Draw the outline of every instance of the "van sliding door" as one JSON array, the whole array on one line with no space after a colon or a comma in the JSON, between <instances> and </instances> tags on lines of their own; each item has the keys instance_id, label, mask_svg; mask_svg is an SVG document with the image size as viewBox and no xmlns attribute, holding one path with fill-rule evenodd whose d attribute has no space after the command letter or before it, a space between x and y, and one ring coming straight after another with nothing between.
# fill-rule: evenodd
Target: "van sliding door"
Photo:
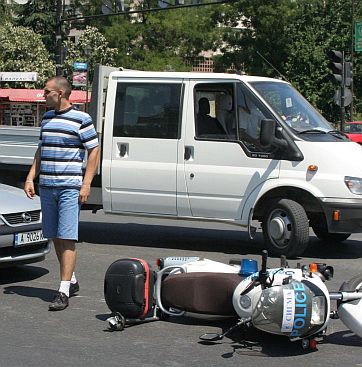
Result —
<instances>
[{"instance_id":1,"label":"van sliding door","mask_svg":"<svg viewBox=\"0 0 362 367\"><path fill-rule=\"evenodd\" d=\"M177 160L180 131L180 104L182 85L182 81L174 80L150 81L146 79L139 78L125 79L118 80L115 101L112 144L110 178L111 206L113 212L125 212L172 215L177 214L176 205Z\"/></svg>"}]
</instances>

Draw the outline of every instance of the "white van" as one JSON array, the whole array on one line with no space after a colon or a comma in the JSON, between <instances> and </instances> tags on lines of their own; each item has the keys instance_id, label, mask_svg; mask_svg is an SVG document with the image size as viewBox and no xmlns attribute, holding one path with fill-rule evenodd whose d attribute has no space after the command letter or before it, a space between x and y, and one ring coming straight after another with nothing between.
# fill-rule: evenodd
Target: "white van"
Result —
<instances>
[{"instance_id":1,"label":"white van","mask_svg":"<svg viewBox=\"0 0 362 367\"><path fill-rule=\"evenodd\" d=\"M309 243L309 226L320 239L327 241L344 241L353 232L362 232L362 166L355 163L362 162L362 148L334 129L289 83L276 79L228 74L124 71L116 71L109 74L105 110L102 106L101 91L105 88L104 79L95 84L100 90L93 95L94 106L98 106L93 112L102 143L101 188L103 209L107 213L228 222L247 227L252 238L257 220L261 225L267 247L275 254L293 257L301 255Z\"/></svg>"},{"instance_id":2,"label":"white van","mask_svg":"<svg viewBox=\"0 0 362 367\"><path fill-rule=\"evenodd\" d=\"M227 74L122 71L98 65L95 71L92 94L91 113L102 144L102 159L99 174L94 180L89 207L97 208L102 207L106 213L192 220L220 221L247 227L251 238L261 223L267 247L274 254L292 257L301 255L309 243L309 226L319 238L327 242L346 240L351 233L362 233L362 164L362 146L348 140L344 134L333 130L329 124L289 83L275 79ZM1 126L0 131L0 181L22 185L38 144L39 128Z\"/></svg>"}]
</instances>

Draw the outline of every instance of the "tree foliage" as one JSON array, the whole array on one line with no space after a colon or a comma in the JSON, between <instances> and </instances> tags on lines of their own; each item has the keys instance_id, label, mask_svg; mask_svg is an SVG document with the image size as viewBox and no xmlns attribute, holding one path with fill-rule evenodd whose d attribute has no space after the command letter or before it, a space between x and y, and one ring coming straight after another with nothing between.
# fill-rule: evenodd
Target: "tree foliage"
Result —
<instances>
[{"instance_id":1,"label":"tree foliage","mask_svg":"<svg viewBox=\"0 0 362 367\"><path fill-rule=\"evenodd\" d=\"M25 4L16 6L15 9L17 15L14 19L16 25L22 26L30 28L35 32L41 36L46 47L50 52L54 52L55 48L55 42L56 10L56 0L30 0Z\"/></svg>"},{"instance_id":2,"label":"tree foliage","mask_svg":"<svg viewBox=\"0 0 362 367\"><path fill-rule=\"evenodd\" d=\"M219 13L219 21L222 25L223 32L219 44L222 55L218 60L218 69L222 70L234 64L236 67L249 74L254 74L271 76L275 76L276 72L270 65L278 69L281 69L287 57L287 51L286 46L289 41L289 35L285 30L288 24L294 20L294 14L295 2L291 0L261 0L257 1L251 0L240 0L232 4L225 6L223 12Z\"/></svg>"},{"instance_id":3,"label":"tree foliage","mask_svg":"<svg viewBox=\"0 0 362 367\"><path fill-rule=\"evenodd\" d=\"M323 1L317 0L299 1L296 7L296 14L295 21L286 27L290 37L290 41L287 48L288 54L287 61L285 64L285 72L297 88L302 91L315 106L325 113L323 114L330 119L335 121L339 120L339 109L333 101L334 94L338 86L333 80L330 69L327 52L332 49L345 51L346 59L351 59L351 8L345 5L345 1L337 0L328 0Z\"/></svg>"},{"instance_id":4,"label":"tree foliage","mask_svg":"<svg viewBox=\"0 0 362 367\"><path fill-rule=\"evenodd\" d=\"M257 1L249 0L240 0L236 3L228 6L226 11L220 14L220 21L224 27L224 34L221 41L222 56L217 59L217 67L221 70L234 64L246 73L277 77L286 76L299 91L312 103L323 112L325 116L334 121L339 120L339 110L332 100L338 85L333 83L328 63L327 51L333 49L345 51L348 60L351 55L351 30L352 24L351 3L344 0L261 0ZM360 78L355 74L355 93L357 101L362 94ZM355 64L358 70L361 59L360 55L355 55ZM355 0L357 6L356 13L361 16L361 4ZM234 28L238 23L242 28Z\"/></svg>"},{"instance_id":5,"label":"tree foliage","mask_svg":"<svg viewBox=\"0 0 362 367\"><path fill-rule=\"evenodd\" d=\"M304 95L331 120L335 121L339 120L339 110L333 101L333 95L338 86L332 79L328 63L327 51L331 49L345 51L347 61L351 59L352 4L355 4L355 19L362 19L362 2L357 0L238 0L229 4L147 13L96 18L92 20L64 22L62 27L65 31L71 27L86 30L77 45L67 41L65 45L67 52L65 67L69 75L72 71L73 61L89 61L91 67L96 62L115 64L129 68L145 70L190 70L193 62L198 55L210 50L218 52L214 58L217 71L224 71L228 68L233 67L250 74L278 77L285 76ZM51 55L54 55L55 6L56 0L31 0L26 4L10 9L5 1L0 1L0 25L4 22L14 10L17 15L13 20L16 24L29 27L41 36ZM101 13L102 0L87 1L73 0L63 15L70 16L79 14L92 15ZM356 111L362 114L362 53L354 53L354 90ZM157 0L133 2L133 9L154 8L158 6ZM91 55L87 56L83 53L86 46L92 47ZM99 30L87 28L87 25L96 26ZM8 61L17 64L17 59Z\"/></svg>"},{"instance_id":6,"label":"tree foliage","mask_svg":"<svg viewBox=\"0 0 362 367\"><path fill-rule=\"evenodd\" d=\"M108 43L105 37L99 32L97 28L88 26L80 36L77 44L69 40L64 42L64 48L66 52L66 55L63 67L69 77L72 73L74 62L86 62L89 64L90 76L90 80L92 80L92 71L96 63L100 63L104 65L112 66L115 65L115 57L117 53L117 49L108 47Z\"/></svg>"},{"instance_id":7,"label":"tree foliage","mask_svg":"<svg viewBox=\"0 0 362 367\"><path fill-rule=\"evenodd\" d=\"M55 68L53 63L50 59L50 54L46 49L42 41L41 36L37 34L28 28L18 26L14 26L9 23L0 26L0 71L21 72L38 72L38 81L35 83L28 83L26 87L42 87L44 83L49 77L54 75ZM12 83L11 87L24 87L24 83Z\"/></svg>"},{"instance_id":8,"label":"tree foliage","mask_svg":"<svg viewBox=\"0 0 362 367\"><path fill-rule=\"evenodd\" d=\"M119 51L117 59L117 63L128 68L146 70L191 70L191 61L203 51L214 47L214 41L219 38L214 36L218 31L212 9L199 9L178 9L153 13L113 17L107 20L106 26L97 19L97 24L104 33L112 47L117 47Z\"/></svg>"}]
</instances>

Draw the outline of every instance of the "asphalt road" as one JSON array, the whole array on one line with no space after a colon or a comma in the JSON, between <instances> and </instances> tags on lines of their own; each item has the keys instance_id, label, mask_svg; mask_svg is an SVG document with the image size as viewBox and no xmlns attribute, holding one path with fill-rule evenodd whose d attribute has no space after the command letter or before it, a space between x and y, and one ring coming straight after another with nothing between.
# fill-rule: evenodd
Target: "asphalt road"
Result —
<instances>
[{"instance_id":1,"label":"asphalt road","mask_svg":"<svg viewBox=\"0 0 362 367\"><path fill-rule=\"evenodd\" d=\"M298 343L292 343L283 338L257 333L236 332L214 345L202 345L197 337L206 332L220 332L230 326L230 322L202 322L184 318L173 318L169 320L142 324L130 327L121 332L109 332L105 320L110 313L104 300L103 289L104 275L108 267L114 260L124 257L135 257L142 258L154 264L156 258L175 255L194 255L227 262L232 257L247 257L259 259L262 247L261 234L251 243L246 232L234 227L208 223L198 224L170 221L144 220L114 216L105 216L101 211L95 215L84 211L81 216L77 271L81 289L79 296L71 298L69 308L61 312L48 312L47 307L59 282L58 267L54 251L41 263L0 270L0 366L148 366L180 367L185 366L291 366L362 366L362 339L353 334L338 320L331 321L325 342L318 345L318 351L306 353ZM330 290L337 290L343 281L362 271L362 235L354 235L342 245L326 245L313 238L310 247L300 262L320 261L335 266L335 278L327 284ZM279 259L271 258L268 266L278 266Z\"/></svg>"}]
</instances>

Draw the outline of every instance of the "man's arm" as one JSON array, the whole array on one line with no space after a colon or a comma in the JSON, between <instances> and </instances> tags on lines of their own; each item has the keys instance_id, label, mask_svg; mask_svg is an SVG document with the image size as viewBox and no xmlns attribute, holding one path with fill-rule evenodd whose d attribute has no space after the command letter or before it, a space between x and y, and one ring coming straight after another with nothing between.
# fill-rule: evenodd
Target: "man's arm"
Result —
<instances>
[{"instance_id":1,"label":"man's arm","mask_svg":"<svg viewBox=\"0 0 362 367\"><path fill-rule=\"evenodd\" d=\"M33 164L32 165L27 176L24 186L24 192L26 193L27 197L31 199L35 196L34 179L38 176L40 168L40 149L39 146L34 156Z\"/></svg>"},{"instance_id":2,"label":"man's arm","mask_svg":"<svg viewBox=\"0 0 362 367\"><path fill-rule=\"evenodd\" d=\"M86 168L82 186L80 190L80 201L82 204L87 202L88 198L90 194L90 189L93 178L96 173L99 161L99 155L100 151L99 146L93 148L88 150L88 155Z\"/></svg>"}]
</instances>

